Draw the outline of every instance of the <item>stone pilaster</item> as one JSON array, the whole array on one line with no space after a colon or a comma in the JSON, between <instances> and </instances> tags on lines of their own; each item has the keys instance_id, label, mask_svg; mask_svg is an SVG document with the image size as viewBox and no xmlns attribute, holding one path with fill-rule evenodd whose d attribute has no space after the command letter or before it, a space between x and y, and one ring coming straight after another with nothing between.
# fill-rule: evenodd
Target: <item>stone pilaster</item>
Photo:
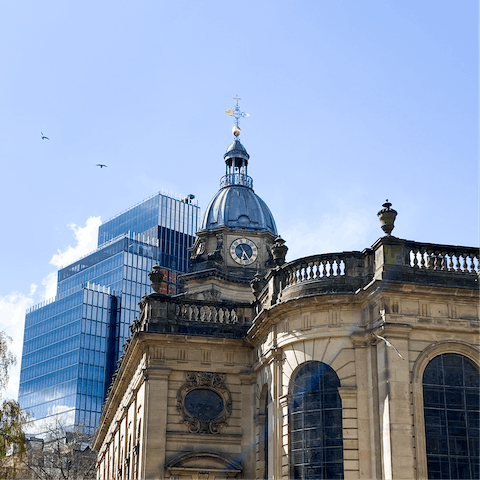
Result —
<instances>
[{"instance_id":1,"label":"stone pilaster","mask_svg":"<svg viewBox=\"0 0 480 480\"><path fill-rule=\"evenodd\" d=\"M398 479L415 478L415 454L413 436L413 423L411 397L409 385L408 344L408 337L411 327L407 325L395 325L389 324L378 334L386 340L378 337L377 346L377 359L380 433L382 453L382 475L384 479Z\"/></svg>"},{"instance_id":2,"label":"stone pilaster","mask_svg":"<svg viewBox=\"0 0 480 480\"><path fill-rule=\"evenodd\" d=\"M145 415L145 436L144 447L142 462L144 466L144 479L164 479L166 439L167 412L168 390L168 379L172 369L161 366L151 365L145 369L146 394Z\"/></svg>"},{"instance_id":3,"label":"stone pilaster","mask_svg":"<svg viewBox=\"0 0 480 480\"><path fill-rule=\"evenodd\" d=\"M339 387L338 391L342 401L342 425L343 429L344 457L344 471L345 479L360 479L359 466L359 452L358 429L357 396L357 392L356 387Z\"/></svg>"}]
</instances>

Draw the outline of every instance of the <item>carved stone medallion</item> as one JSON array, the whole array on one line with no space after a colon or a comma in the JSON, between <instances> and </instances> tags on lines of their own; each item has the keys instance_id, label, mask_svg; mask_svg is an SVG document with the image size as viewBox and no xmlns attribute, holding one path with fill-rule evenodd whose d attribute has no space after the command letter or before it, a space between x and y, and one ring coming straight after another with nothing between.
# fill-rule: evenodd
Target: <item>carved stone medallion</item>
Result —
<instances>
[{"instance_id":1,"label":"carved stone medallion","mask_svg":"<svg viewBox=\"0 0 480 480\"><path fill-rule=\"evenodd\" d=\"M214 434L219 433L221 427L226 425L226 420L230 417L232 410L232 405L231 394L224 384L225 380L225 374L209 372L185 372L186 381L182 386L177 393L177 408L180 412L183 418L182 423L186 423L191 433L199 433Z\"/></svg>"}]
</instances>

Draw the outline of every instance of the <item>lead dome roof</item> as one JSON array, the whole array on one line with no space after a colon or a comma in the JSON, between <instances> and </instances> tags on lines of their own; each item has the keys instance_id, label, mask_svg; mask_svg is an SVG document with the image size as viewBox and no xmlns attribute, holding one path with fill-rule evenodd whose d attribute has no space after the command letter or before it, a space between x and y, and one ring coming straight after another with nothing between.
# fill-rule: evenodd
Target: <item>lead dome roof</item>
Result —
<instances>
[{"instance_id":1,"label":"lead dome roof","mask_svg":"<svg viewBox=\"0 0 480 480\"><path fill-rule=\"evenodd\" d=\"M206 210L201 225L200 230L211 230L220 227L226 227L234 229L240 229L252 231L269 231L277 235L276 225L272 214L265 202L248 187L237 185L232 185L220 189L211 201Z\"/></svg>"}]
</instances>

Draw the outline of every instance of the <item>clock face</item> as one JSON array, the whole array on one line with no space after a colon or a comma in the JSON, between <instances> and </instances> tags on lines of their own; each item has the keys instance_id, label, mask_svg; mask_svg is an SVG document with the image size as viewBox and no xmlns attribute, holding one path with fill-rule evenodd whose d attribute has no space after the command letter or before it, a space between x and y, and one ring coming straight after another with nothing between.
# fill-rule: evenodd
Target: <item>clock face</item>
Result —
<instances>
[{"instance_id":1,"label":"clock face","mask_svg":"<svg viewBox=\"0 0 480 480\"><path fill-rule=\"evenodd\" d=\"M230 254L235 261L236 262L242 265L250 265L256 260L258 255L258 251L257 247L254 242L248 239L244 238L239 238L232 243L230 249Z\"/></svg>"}]
</instances>

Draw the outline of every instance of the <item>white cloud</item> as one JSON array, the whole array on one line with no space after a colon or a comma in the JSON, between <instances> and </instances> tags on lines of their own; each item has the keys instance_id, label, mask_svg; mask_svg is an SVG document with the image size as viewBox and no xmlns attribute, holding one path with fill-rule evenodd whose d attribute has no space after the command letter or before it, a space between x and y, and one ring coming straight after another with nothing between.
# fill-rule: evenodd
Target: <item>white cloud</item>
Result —
<instances>
[{"instance_id":1,"label":"white cloud","mask_svg":"<svg viewBox=\"0 0 480 480\"><path fill-rule=\"evenodd\" d=\"M5 331L13 339L10 349L17 357L17 365L11 368L9 373L10 378L7 390L0 393L3 398L17 399L19 382L25 315L27 309L41 302L55 298L57 282L57 271L49 273L41 282L43 288L39 292L38 285L31 283L28 294L13 292L0 298L0 329ZM73 223L68 226L73 230L76 243L74 247L68 246L65 251L54 254L50 262L53 266L60 267L72 263L95 249L97 245L98 227L101 223L100 217L90 217L86 222L85 227L79 227Z\"/></svg>"},{"instance_id":2,"label":"white cloud","mask_svg":"<svg viewBox=\"0 0 480 480\"><path fill-rule=\"evenodd\" d=\"M44 300L48 300L52 299L56 296L57 284L57 279L58 275L57 272L51 272L42 280L42 284L44 287Z\"/></svg>"},{"instance_id":3,"label":"white cloud","mask_svg":"<svg viewBox=\"0 0 480 480\"><path fill-rule=\"evenodd\" d=\"M21 353L22 353L25 312L27 308L31 307L34 303L33 295L36 290L36 285L32 284L30 288L30 295L25 295L18 292L14 292L0 298L0 315L1 323L0 328L6 332L12 339L12 344L8 347L17 358L17 365L11 367L9 374L10 380L7 388L5 392L0 392L0 395L5 398L17 399L19 380Z\"/></svg>"},{"instance_id":4,"label":"white cloud","mask_svg":"<svg viewBox=\"0 0 480 480\"><path fill-rule=\"evenodd\" d=\"M57 254L54 254L50 262L53 265L59 268L70 264L93 251L97 247L98 228L101 224L101 220L100 217L88 217L85 227L80 227L72 223L68 225L73 231L77 243L75 247L70 246L62 253L59 249Z\"/></svg>"}]
</instances>

